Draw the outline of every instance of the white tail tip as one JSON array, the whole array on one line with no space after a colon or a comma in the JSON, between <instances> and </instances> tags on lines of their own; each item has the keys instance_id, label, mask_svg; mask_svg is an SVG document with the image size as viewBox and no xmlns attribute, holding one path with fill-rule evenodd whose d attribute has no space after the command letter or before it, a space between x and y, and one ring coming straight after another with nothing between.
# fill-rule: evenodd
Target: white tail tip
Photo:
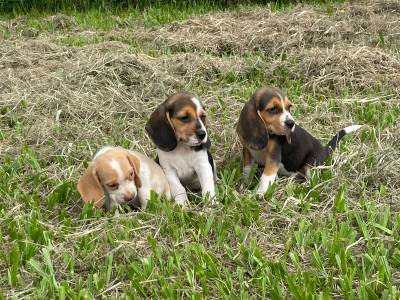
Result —
<instances>
[{"instance_id":1,"label":"white tail tip","mask_svg":"<svg viewBox=\"0 0 400 300\"><path fill-rule=\"evenodd\" d=\"M342 130L344 130L346 134L348 134L355 131L359 130L363 125L353 125L351 126L346 127Z\"/></svg>"}]
</instances>

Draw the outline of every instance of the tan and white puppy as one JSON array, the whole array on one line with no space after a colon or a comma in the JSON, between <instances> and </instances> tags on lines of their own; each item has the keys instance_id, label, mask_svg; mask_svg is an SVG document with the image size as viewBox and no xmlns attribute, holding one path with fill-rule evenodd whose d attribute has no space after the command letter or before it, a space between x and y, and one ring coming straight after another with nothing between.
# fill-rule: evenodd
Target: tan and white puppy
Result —
<instances>
[{"instance_id":1,"label":"tan and white puppy","mask_svg":"<svg viewBox=\"0 0 400 300\"><path fill-rule=\"evenodd\" d=\"M151 115L146 125L146 130L150 137L157 147L157 151L159 162L165 173L170 185L172 195L177 203L181 205L186 205L188 200L185 187L193 191L197 190L201 188L203 196L209 195L213 201L215 194L214 180L216 176L215 167L211 154L209 150L211 143L206 128L206 113L204 108L200 101L193 95L189 93L183 92L172 95L157 108Z\"/></svg>"},{"instance_id":2,"label":"tan and white puppy","mask_svg":"<svg viewBox=\"0 0 400 300\"><path fill-rule=\"evenodd\" d=\"M167 198L170 198L170 192L169 185L164 173L158 164L144 155L140 153L119 147L113 147L107 146L100 150L95 156L93 160L79 180L77 188L84 202L93 202L94 206L99 207L104 207L109 210L124 203L130 203L134 202L143 211L146 207L152 190L159 195L165 194Z\"/></svg>"},{"instance_id":3,"label":"tan and white puppy","mask_svg":"<svg viewBox=\"0 0 400 300\"><path fill-rule=\"evenodd\" d=\"M254 93L249 102L247 102L241 112L237 128L237 132L243 148L243 178L245 183L247 183L253 160L265 167L258 187L257 194L264 194L268 188L274 181L278 173L282 175L289 175L297 171L302 178L309 177L309 169L313 166L321 165L335 148L340 140L347 134L356 131L362 127L359 125L353 125L342 129L334 136L326 146L322 146L320 142L305 130L295 123L290 111L292 105L283 91L279 89L270 87L261 88Z\"/></svg>"}]
</instances>

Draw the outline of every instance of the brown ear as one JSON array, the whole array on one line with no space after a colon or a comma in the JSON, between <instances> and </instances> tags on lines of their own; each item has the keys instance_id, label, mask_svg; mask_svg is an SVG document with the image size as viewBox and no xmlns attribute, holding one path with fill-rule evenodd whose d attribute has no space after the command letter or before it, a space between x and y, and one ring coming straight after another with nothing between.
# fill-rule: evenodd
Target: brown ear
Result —
<instances>
[{"instance_id":1,"label":"brown ear","mask_svg":"<svg viewBox=\"0 0 400 300\"><path fill-rule=\"evenodd\" d=\"M134 170L134 179L136 187L139 188L142 186L141 180L139 175L140 169L140 160L134 155L128 151L127 152L127 157L130 164Z\"/></svg>"},{"instance_id":2,"label":"brown ear","mask_svg":"<svg viewBox=\"0 0 400 300\"><path fill-rule=\"evenodd\" d=\"M77 185L77 188L84 202L88 203L91 202L97 207L101 208L104 204L104 199L105 197L104 192L97 175L96 169L93 163L92 163L80 178Z\"/></svg>"},{"instance_id":3,"label":"brown ear","mask_svg":"<svg viewBox=\"0 0 400 300\"><path fill-rule=\"evenodd\" d=\"M171 151L176 148L177 144L177 140L173 129L170 123L167 118L167 103L163 103L152 113L145 127L145 129L154 143L155 143L158 148L164 151Z\"/></svg>"},{"instance_id":4,"label":"brown ear","mask_svg":"<svg viewBox=\"0 0 400 300\"><path fill-rule=\"evenodd\" d=\"M266 130L265 125L261 119L257 112L258 108L256 97L255 98L254 94L250 101L246 103L240 114L239 121L237 127L237 132L240 137L246 144L250 149L259 150L263 149L267 144L268 138L268 134Z\"/></svg>"}]
</instances>

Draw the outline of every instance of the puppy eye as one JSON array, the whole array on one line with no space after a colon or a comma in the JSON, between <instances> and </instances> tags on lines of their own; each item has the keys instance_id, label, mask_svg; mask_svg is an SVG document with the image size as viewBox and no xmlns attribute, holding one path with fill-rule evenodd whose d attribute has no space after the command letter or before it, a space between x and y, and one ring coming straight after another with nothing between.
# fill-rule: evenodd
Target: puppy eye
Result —
<instances>
[{"instance_id":1,"label":"puppy eye","mask_svg":"<svg viewBox=\"0 0 400 300\"><path fill-rule=\"evenodd\" d=\"M277 108L278 107L272 107L266 110L271 113L276 113L278 111Z\"/></svg>"},{"instance_id":2,"label":"puppy eye","mask_svg":"<svg viewBox=\"0 0 400 300\"><path fill-rule=\"evenodd\" d=\"M190 121L190 117L187 115L183 116L178 118L183 122L186 123Z\"/></svg>"},{"instance_id":3,"label":"puppy eye","mask_svg":"<svg viewBox=\"0 0 400 300\"><path fill-rule=\"evenodd\" d=\"M289 105L288 108L289 112L291 110L292 106L293 105Z\"/></svg>"},{"instance_id":4,"label":"puppy eye","mask_svg":"<svg viewBox=\"0 0 400 300\"><path fill-rule=\"evenodd\" d=\"M129 178L131 178L132 179L134 175L134 173L132 170L129 174Z\"/></svg>"},{"instance_id":5,"label":"puppy eye","mask_svg":"<svg viewBox=\"0 0 400 300\"><path fill-rule=\"evenodd\" d=\"M205 114L201 114L200 117L202 120L205 120L206 116Z\"/></svg>"},{"instance_id":6,"label":"puppy eye","mask_svg":"<svg viewBox=\"0 0 400 300\"><path fill-rule=\"evenodd\" d=\"M108 186L108 187L114 190L118 188L119 184L117 183L111 183L106 185Z\"/></svg>"}]
</instances>

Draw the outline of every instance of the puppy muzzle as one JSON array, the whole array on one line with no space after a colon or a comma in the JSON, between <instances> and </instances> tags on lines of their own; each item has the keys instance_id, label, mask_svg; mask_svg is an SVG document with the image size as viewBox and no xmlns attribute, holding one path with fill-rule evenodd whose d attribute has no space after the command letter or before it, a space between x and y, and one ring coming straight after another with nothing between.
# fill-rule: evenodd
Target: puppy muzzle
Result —
<instances>
[{"instance_id":1,"label":"puppy muzzle","mask_svg":"<svg viewBox=\"0 0 400 300\"><path fill-rule=\"evenodd\" d=\"M291 143L291 134L294 132L295 128L295 123L293 119L289 119L289 118L284 122L285 126L285 133L286 139L289 144Z\"/></svg>"}]
</instances>

